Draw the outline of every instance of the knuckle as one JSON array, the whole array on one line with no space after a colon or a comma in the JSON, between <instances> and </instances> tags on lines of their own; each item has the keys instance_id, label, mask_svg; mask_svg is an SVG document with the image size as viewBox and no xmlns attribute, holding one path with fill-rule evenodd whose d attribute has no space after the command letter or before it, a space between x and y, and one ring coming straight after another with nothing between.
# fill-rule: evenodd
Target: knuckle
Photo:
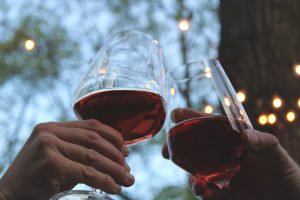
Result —
<instances>
[{"instance_id":1,"label":"knuckle","mask_svg":"<svg viewBox=\"0 0 300 200\"><path fill-rule=\"evenodd\" d=\"M125 168L117 164L114 164L113 169L113 173L122 178L125 177L126 173Z\"/></svg>"},{"instance_id":2,"label":"knuckle","mask_svg":"<svg viewBox=\"0 0 300 200\"><path fill-rule=\"evenodd\" d=\"M98 159L98 154L95 150L91 149L88 149L86 155L86 160L88 164L93 165L96 163L97 163Z\"/></svg>"},{"instance_id":3,"label":"knuckle","mask_svg":"<svg viewBox=\"0 0 300 200\"><path fill-rule=\"evenodd\" d=\"M89 166L84 166L82 169L82 175L83 179L88 180L90 180L94 178L96 171L93 167Z\"/></svg>"},{"instance_id":4,"label":"knuckle","mask_svg":"<svg viewBox=\"0 0 300 200\"><path fill-rule=\"evenodd\" d=\"M36 125L33 130L33 134L36 136L37 135L48 133L52 133L51 132L53 129L51 124L49 123L41 123L37 125Z\"/></svg>"},{"instance_id":5,"label":"knuckle","mask_svg":"<svg viewBox=\"0 0 300 200\"><path fill-rule=\"evenodd\" d=\"M54 146L56 145L56 141L55 138L50 135L45 134L43 135L39 135L35 140L38 147L41 152L47 152L49 148L49 147Z\"/></svg>"},{"instance_id":6,"label":"knuckle","mask_svg":"<svg viewBox=\"0 0 300 200\"><path fill-rule=\"evenodd\" d=\"M96 127L100 125L102 123L95 119L89 119L85 121L87 122L89 126L94 127Z\"/></svg>"},{"instance_id":7,"label":"knuckle","mask_svg":"<svg viewBox=\"0 0 300 200\"><path fill-rule=\"evenodd\" d=\"M116 162L120 164L124 164L125 163L125 159L123 155L119 152L116 152L115 157Z\"/></svg>"},{"instance_id":8,"label":"knuckle","mask_svg":"<svg viewBox=\"0 0 300 200\"><path fill-rule=\"evenodd\" d=\"M116 136L115 139L116 137L116 142L119 147L122 147L124 144L124 140L123 136L119 133L116 133L115 136Z\"/></svg>"},{"instance_id":9,"label":"knuckle","mask_svg":"<svg viewBox=\"0 0 300 200\"><path fill-rule=\"evenodd\" d=\"M88 131L87 135L86 133L86 142L89 144L95 145L96 144L100 143L100 142L102 139L102 137L95 132L91 131Z\"/></svg>"},{"instance_id":10,"label":"knuckle","mask_svg":"<svg viewBox=\"0 0 300 200\"><path fill-rule=\"evenodd\" d=\"M104 174L102 182L102 185L106 186L114 184L114 182L112 178L113 177L108 176L110 175Z\"/></svg>"},{"instance_id":11,"label":"knuckle","mask_svg":"<svg viewBox=\"0 0 300 200\"><path fill-rule=\"evenodd\" d=\"M48 158L52 159L52 154L56 153L55 152L55 150L54 150L57 144L55 138L48 135L42 135L36 138L36 145L38 150L38 154L47 159L50 159ZM49 160L51 161L53 160Z\"/></svg>"},{"instance_id":12,"label":"knuckle","mask_svg":"<svg viewBox=\"0 0 300 200\"><path fill-rule=\"evenodd\" d=\"M122 135L116 131L114 130L113 129L110 133L111 137L111 139L114 145L119 149L121 149L122 148L124 144L124 140Z\"/></svg>"}]
</instances>

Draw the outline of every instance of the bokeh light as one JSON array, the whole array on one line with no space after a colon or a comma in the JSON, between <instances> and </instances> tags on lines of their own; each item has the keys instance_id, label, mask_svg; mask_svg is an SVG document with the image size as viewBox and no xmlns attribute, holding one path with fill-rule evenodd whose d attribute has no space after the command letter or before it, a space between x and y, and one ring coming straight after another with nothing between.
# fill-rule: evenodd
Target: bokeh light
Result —
<instances>
[{"instance_id":1,"label":"bokeh light","mask_svg":"<svg viewBox=\"0 0 300 200\"><path fill-rule=\"evenodd\" d=\"M204 71L205 75L207 78L211 78L212 77L211 70L209 67L205 67Z\"/></svg>"},{"instance_id":2,"label":"bokeh light","mask_svg":"<svg viewBox=\"0 0 300 200\"><path fill-rule=\"evenodd\" d=\"M180 19L178 23L178 27L180 31L185 32L189 30L190 28L190 20L186 18L181 18L183 19Z\"/></svg>"},{"instance_id":3,"label":"bokeh light","mask_svg":"<svg viewBox=\"0 0 300 200\"><path fill-rule=\"evenodd\" d=\"M101 77L102 76L106 75L107 71L106 67L100 67L98 71L98 73Z\"/></svg>"},{"instance_id":4,"label":"bokeh light","mask_svg":"<svg viewBox=\"0 0 300 200\"><path fill-rule=\"evenodd\" d=\"M283 102L283 100L278 96L274 96L272 102L272 106L275 108L280 108L282 106Z\"/></svg>"},{"instance_id":5,"label":"bokeh light","mask_svg":"<svg viewBox=\"0 0 300 200\"><path fill-rule=\"evenodd\" d=\"M258 121L260 125L264 125L268 122L268 118L267 115L263 114L258 117Z\"/></svg>"},{"instance_id":6,"label":"bokeh light","mask_svg":"<svg viewBox=\"0 0 300 200\"><path fill-rule=\"evenodd\" d=\"M275 114L273 113L272 113L268 115L268 123L271 124L275 124L277 120L277 118Z\"/></svg>"},{"instance_id":7,"label":"bokeh light","mask_svg":"<svg viewBox=\"0 0 300 200\"><path fill-rule=\"evenodd\" d=\"M213 107L210 105L206 105L204 109L204 112L209 114L213 112Z\"/></svg>"},{"instance_id":8,"label":"bokeh light","mask_svg":"<svg viewBox=\"0 0 300 200\"><path fill-rule=\"evenodd\" d=\"M225 96L224 101L224 103L228 106L230 106L230 101L227 96L226 98Z\"/></svg>"},{"instance_id":9,"label":"bokeh light","mask_svg":"<svg viewBox=\"0 0 300 200\"><path fill-rule=\"evenodd\" d=\"M35 41L31 39L28 39L24 42L24 46L27 51L32 51L35 47L36 46Z\"/></svg>"},{"instance_id":10,"label":"bokeh light","mask_svg":"<svg viewBox=\"0 0 300 200\"><path fill-rule=\"evenodd\" d=\"M286 117L287 121L291 122L295 121L296 117L296 115L294 111L289 111L286 115Z\"/></svg>"},{"instance_id":11,"label":"bokeh light","mask_svg":"<svg viewBox=\"0 0 300 200\"><path fill-rule=\"evenodd\" d=\"M298 76L300 76L300 64L298 63L296 64L294 64L293 69L294 69L294 73Z\"/></svg>"},{"instance_id":12,"label":"bokeh light","mask_svg":"<svg viewBox=\"0 0 300 200\"><path fill-rule=\"evenodd\" d=\"M238 91L237 93L237 97L238 101L242 102L241 103L245 102L246 98L246 93L245 92L241 90L242 91Z\"/></svg>"},{"instance_id":13,"label":"bokeh light","mask_svg":"<svg viewBox=\"0 0 300 200\"><path fill-rule=\"evenodd\" d=\"M170 91L171 96L175 96L176 91L175 88L171 88Z\"/></svg>"}]
</instances>

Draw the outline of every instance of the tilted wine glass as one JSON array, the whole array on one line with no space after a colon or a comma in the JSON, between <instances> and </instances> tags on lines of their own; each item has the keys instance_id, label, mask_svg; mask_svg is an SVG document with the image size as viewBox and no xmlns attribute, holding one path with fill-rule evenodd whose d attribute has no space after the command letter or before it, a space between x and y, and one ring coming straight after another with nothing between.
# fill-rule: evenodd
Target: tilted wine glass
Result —
<instances>
[{"instance_id":1,"label":"tilted wine glass","mask_svg":"<svg viewBox=\"0 0 300 200\"><path fill-rule=\"evenodd\" d=\"M126 145L132 145L149 139L159 132L163 125L166 115L164 95L165 97L165 74L162 50L159 46L158 42L146 34L138 31L125 30L115 34L107 40L92 61L88 72L84 77L81 82L75 93L73 108L78 119L95 119L117 130L122 134ZM95 192L81 191L67 191L52 198L54 199L71 198L85 196L79 199L107 199L108 197Z\"/></svg>"},{"instance_id":2,"label":"tilted wine glass","mask_svg":"<svg viewBox=\"0 0 300 200\"><path fill-rule=\"evenodd\" d=\"M193 175L206 182L214 184L221 188L228 188L230 181L240 169L240 162L245 154L244 148L241 142L241 136L244 129L253 128L242 105L238 100L235 91L221 65L217 60L212 59L192 62L175 68L169 74L168 86L170 90L169 99L169 110L167 120L167 141L170 158L174 163ZM171 111L177 108L186 109L186 110L177 109L172 115ZM173 120L176 112L175 121L171 120L173 114Z\"/></svg>"}]
</instances>

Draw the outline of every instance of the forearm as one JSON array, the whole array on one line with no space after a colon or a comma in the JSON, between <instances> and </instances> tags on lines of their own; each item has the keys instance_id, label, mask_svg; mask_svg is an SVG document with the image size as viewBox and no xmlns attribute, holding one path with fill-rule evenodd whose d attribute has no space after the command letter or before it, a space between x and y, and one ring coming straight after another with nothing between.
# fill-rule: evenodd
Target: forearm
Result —
<instances>
[{"instance_id":1,"label":"forearm","mask_svg":"<svg viewBox=\"0 0 300 200\"><path fill-rule=\"evenodd\" d=\"M0 180L0 200L8 200L8 199L5 195L5 193L2 186L2 180Z\"/></svg>"}]
</instances>

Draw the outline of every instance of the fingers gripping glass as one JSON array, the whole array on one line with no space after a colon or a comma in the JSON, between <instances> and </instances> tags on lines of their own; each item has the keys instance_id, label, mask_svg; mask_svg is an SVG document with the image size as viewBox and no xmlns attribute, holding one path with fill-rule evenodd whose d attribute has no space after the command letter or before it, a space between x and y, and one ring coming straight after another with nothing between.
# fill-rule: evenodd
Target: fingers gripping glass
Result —
<instances>
[{"instance_id":1,"label":"fingers gripping glass","mask_svg":"<svg viewBox=\"0 0 300 200\"><path fill-rule=\"evenodd\" d=\"M106 41L93 60L90 65L89 71L82 80L75 93L74 103L73 107L78 119L95 119L119 131L122 135L125 141L126 145L132 145L149 139L155 135L162 127L166 116L164 95L165 97L165 71L164 71L162 50L159 46L157 41L142 32L134 31L121 31L112 36ZM102 199L99 194L88 192L83 193L81 192L67 192L66 194L73 197L80 195L80 199L90 199L94 194L93 199ZM53 196L52 200L57 199L63 199L58 194L58 198Z\"/></svg>"},{"instance_id":2,"label":"fingers gripping glass","mask_svg":"<svg viewBox=\"0 0 300 200\"><path fill-rule=\"evenodd\" d=\"M174 113L168 113L167 122L167 140L170 157L174 163L198 178L207 182L215 184L220 188L228 187L231 180L240 169L240 162L244 154L244 149L241 143L241 134L244 129L253 128L243 107L239 101L233 88L220 63L216 60L204 60L187 64L176 68L170 72L170 76L169 87L170 91L169 96L170 110Z\"/></svg>"}]
</instances>

